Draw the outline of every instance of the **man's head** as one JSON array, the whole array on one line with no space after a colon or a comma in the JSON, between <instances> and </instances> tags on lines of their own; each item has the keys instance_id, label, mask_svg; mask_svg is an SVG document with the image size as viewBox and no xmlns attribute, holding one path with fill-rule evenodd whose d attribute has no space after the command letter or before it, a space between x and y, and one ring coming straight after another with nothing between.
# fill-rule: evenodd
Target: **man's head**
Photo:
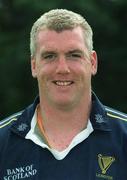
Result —
<instances>
[{"instance_id":1,"label":"man's head","mask_svg":"<svg viewBox=\"0 0 127 180\"><path fill-rule=\"evenodd\" d=\"M40 102L46 107L53 107L60 108L68 110L77 107L82 106L91 93L91 77L96 74L97 70L97 59L96 52L92 50L92 31L90 27L83 17L77 14L70 11L59 9L61 10L54 10L50 11L42 16L35 23L32 29L31 34L31 64L32 76L38 80L39 93L40 97Z\"/></svg>"},{"instance_id":2,"label":"man's head","mask_svg":"<svg viewBox=\"0 0 127 180\"><path fill-rule=\"evenodd\" d=\"M56 32L60 32L66 30L71 30L79 26L82 28L84 37L84 41L89 51L92 51L93 47L92 34L93 36L92 30L90 26L84 18L80 15L71 11L63 9L54 9L56 10L52 10L42 15L34 24L31 31L31 40L30 44L31 56L34 56L36 53L36 45L37 47L36 40L37 36L39 31L44 29L55 30Z\"/></svg>"}]
</instances>

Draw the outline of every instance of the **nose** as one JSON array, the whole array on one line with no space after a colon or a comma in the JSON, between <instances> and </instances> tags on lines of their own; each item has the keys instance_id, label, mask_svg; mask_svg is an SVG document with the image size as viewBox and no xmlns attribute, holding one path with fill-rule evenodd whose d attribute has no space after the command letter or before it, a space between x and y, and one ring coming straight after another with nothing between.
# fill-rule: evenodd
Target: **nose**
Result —
<instances>
[{"instance_id":1,"label":"nose","mask_svg":"<svg viewBox=\"0 0 127 180\"><path fill-rule=\"evenodd\" d=\"M70 73L70 71L66 58L62 57L60 57L57 63L59 64L57 64L56 73L61 74L66 74Z\"/></svg>"}]
</instances>

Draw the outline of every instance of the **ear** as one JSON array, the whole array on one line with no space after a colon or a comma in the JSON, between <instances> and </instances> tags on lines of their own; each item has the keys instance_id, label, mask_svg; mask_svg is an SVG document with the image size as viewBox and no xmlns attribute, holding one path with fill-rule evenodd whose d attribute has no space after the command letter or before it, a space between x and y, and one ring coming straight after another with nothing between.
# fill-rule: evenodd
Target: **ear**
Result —
<instances>
[{"instance_id":1,"label":"ear","mask_svg":"<svg viewBox=\"0 0 127 180\"><path fill-rule=\"evenodd\" d=\"M98 65L97 55L96 51L92 51L91 55L91 59L92 69L92 75L95 75L97 73L97 69Z\"/></svg>"},{"instance_id":2,"label":"ear","mask_svg":"<svg viewBox=\"0 0 127 180\"><path fill-rule=\"evenodd\" d=\"M32 75L35 79L37 76L36 64L36 60L35 57L31 57L31 69Z\"/></svg>"}]
</instances>

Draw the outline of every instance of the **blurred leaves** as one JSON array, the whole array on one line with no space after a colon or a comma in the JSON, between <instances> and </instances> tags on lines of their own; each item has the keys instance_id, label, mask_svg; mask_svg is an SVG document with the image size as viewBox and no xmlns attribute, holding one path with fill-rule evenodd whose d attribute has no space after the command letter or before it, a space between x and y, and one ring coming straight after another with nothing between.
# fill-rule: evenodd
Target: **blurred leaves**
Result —
<instances>
[{"instance_id":1,"label":"blurred leaves","mask_svg":"<svg viewBox=\"0 0 127 180\"><path fill-rule=\"evenodd\" d=\"M49 10L55 8L65 8L76 12L81 14L88 20L89 24L93 27L94 35L94 47L98 54L99 65L98 74L94 77L93 82L93 88L97 93L105 104L112 106L121 110L127 112L127 94L126 96L127 88L127 49L127 34L126 36L127 28L127 0L80 0L76 1L68 0L46 0L48 1L40 0L0 0L0 68L1 66L0 75L0 83L1 81L0 95L1 103L0 108L0 112L1 118L5 117L10 114L14 112L24 108L27 104L31 103L33 99L38 92L37 89L37 85L36 81L32 79L31 75L30 64L29 39L29 35L31 27L34 22L40 15Z\"/></svg>"}]
</instances>

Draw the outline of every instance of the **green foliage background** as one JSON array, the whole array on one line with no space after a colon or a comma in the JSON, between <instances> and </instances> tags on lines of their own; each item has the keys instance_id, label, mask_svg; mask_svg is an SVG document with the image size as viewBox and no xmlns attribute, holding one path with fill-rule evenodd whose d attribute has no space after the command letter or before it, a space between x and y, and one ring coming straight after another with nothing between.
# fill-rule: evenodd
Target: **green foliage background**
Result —
<instances>
[{"instance_id":1,"label":"green foliage background","mask_svg":"<svg viewBox=\"0 0 127 180\"><path fill-rule=\"evenodd\" d=\"M93 82L93 88L105 105L110 105L108 106L114 107L122 111L127 112L127 1L125 0L46 0L48 1L40 0L0 0L0 84L0 117L3 118L17 111L21 110L30 103L31 103L38 92L37 87L36 81L32 79L31 75L30 64L29 39L29 34L32 26L34 22L40 15L49 10L55 8L65 8L74 11L83 15L88 21L93 28L94 34L94 49L97 51L99 64L98 74L94 77Z\"/></svg>"}]
</instances>

